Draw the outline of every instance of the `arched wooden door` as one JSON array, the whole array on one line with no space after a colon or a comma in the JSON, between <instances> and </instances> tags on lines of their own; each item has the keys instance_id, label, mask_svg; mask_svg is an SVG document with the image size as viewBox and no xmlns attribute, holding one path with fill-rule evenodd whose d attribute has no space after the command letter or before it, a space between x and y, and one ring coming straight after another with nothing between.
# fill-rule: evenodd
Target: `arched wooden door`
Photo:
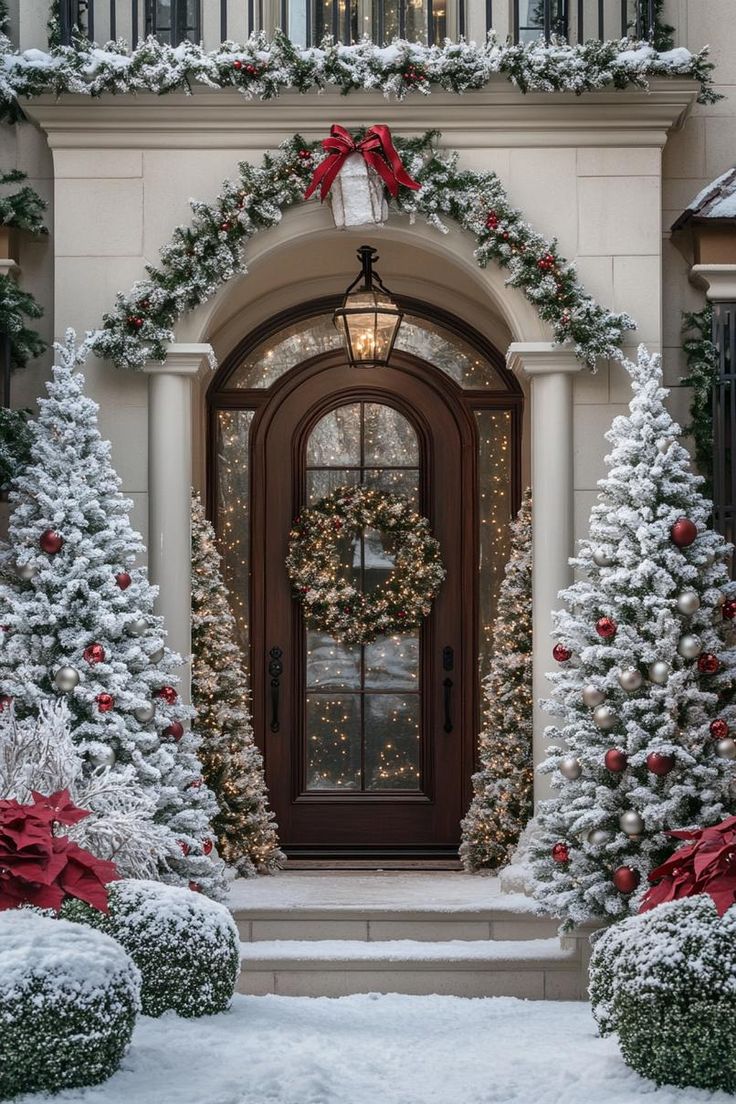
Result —
<instances>
[{"instance_id":1,"label":"arched wooden door","mask_svg":"<svg viewBox=\"0 0 736 1104\"><path fill-rule=\"evenodd\" d=\"M222 367L210 390L210 512L217 528L225 574L250 672L255 737L264 754L270 801L277 817L282 845L292 855L331 857L437 856L457 853L461 820L469 804L479 712L479 677L487 665L496 594L506 556L507 523L517 505L522 395L497 353L444 312L411 301L389 369L353 369L346 362L330 318L333 303L319 302L296 318L282 315L242 344ZM437 536L447 577L420 630L353 648L306 628L285 568L290 528L301 509L338 486L360 483L409 496ZM363 587L377 586L391 570L391 552L377 532L352 537L346 555Z\"/></svg>"},{"instance_id":2,"label":"arched wooden door","mask_svg":"<svg viewBox=\"0 0 736 1104\"><path fill-rule=\"evenodd\" d=\"M474 445L472 427L441 386L408 357L397 357L391 369L350 369L341 356L329 355L303 368L264 410L254 433L254 575L252 625L254 649L254 709L257 727L266 734L267 782L284 844L293 850L435 851L456 849L464 806L475 711L472 657L464 642L474 639L473 528ZM416 632L383 638L364 646L345 646L326 634L307 630L284 568L291 523L302 507L341 485L360 483L407 495L431 521L448 575L427 619ZM391 553L377 533L349 537L364 589L377 586L391 569Z\"/></svg>"}]
</instances>

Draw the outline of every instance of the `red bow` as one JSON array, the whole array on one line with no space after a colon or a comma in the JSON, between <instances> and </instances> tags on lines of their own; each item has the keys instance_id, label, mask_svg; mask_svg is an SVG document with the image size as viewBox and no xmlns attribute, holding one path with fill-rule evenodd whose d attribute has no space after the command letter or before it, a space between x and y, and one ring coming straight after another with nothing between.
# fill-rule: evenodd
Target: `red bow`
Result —
<instances>
[{"instance_id":1,"label":"red bow","mask_svg":"<svg viewBox=\"0 0 736 1104\"><path fill-rule=\"evenodd\" d=\"M317 167L304 197L308 199L320 185L321 202L326 198L335 179L348 157L355 153L360 153L368 164L380 175L392 196L396 197L400 184L415 190L421 188L421 184L413 179L407 172L393 143L389 126L377 125L370 128L358 143L347 130L338 124L332 124L329 138L322 140L322 147L328 154Z\"/></svg>"}]
</instances>

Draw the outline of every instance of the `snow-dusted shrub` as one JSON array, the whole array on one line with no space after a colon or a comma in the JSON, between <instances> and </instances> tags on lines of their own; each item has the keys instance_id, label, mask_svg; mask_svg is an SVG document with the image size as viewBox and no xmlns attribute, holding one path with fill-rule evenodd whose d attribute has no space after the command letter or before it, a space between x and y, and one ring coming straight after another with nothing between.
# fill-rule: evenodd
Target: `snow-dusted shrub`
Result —
<instances>
[{"instance_id":1,"label":"snow-dusted shrub","mask_svg":"<svg viewBox=\"0 0 736 1104\"><path fill-rule=\"evenodd\" d=\"M141 1004L144 1014L157 1017L169 1009L186 1018L222 1012L229 1007L240 968L238 928L227 908L193 891L149 881L124 880L111 885L109 894L110 910L107 916L77 902L70 902L63 912L72 919L98 927L119 942L131 956L142 974Z\"/></svg>"},{"instance_id":2,"label":"snow-dusted shrub","mask_svg":"<svg viewBox=\"0 0 736 1104\"><path fill-rule=\"evenodd\" d=\"M593 946L590 992L594 1015L603 1034L616 1033L624 1059L634 1070L658 1083L736 1092L736 1049L733 1045L733 1024L736 1013L736 906L720 917L710 896L703 895L662 904L652 911L623 920L603 934Z\"/></svg>"},{"instance_id":3,"label":"snow-dusted shrub","mask_svg":"<svg viewBox=\"0 0 736 1104\"><path fill-rule=\"evenodd\" d=\"M99 1083L114 1074L128 1046L140 1004L140 974L129 955L111 938L90 928L45 916L32 910L22 909L0 913L0 1099L7 1099L19 1093L47 1091Z\"/></svg>"}]
</instances>

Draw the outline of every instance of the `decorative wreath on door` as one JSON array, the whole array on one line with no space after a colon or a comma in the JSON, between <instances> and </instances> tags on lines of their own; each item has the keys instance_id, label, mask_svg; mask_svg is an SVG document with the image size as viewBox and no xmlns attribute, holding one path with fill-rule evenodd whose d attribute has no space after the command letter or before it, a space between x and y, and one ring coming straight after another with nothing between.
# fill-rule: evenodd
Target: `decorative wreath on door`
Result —
<instances>
[{"instance_id":1,"label":"decorative wreath on door","mask_svg":"<svg viewBox=\"0 0 736 1104\"><path fill-rule=\"evenodd\" d=\"M439 543L431 534L429 521L417 513L407 499L363 486L346 486L337 489L300 514L292 527L286 564L296 597L302 605L306 622L310 628L325 632L347 644L366 644L380 636L410 632L428 615L446 573L441 561ZM387 579L372 593L366 594L342 575L343 566L340 562L340 543L349 534L360 534L366 530L374 530L391 537L393 569Z\"/></svg>"}]
</instances>

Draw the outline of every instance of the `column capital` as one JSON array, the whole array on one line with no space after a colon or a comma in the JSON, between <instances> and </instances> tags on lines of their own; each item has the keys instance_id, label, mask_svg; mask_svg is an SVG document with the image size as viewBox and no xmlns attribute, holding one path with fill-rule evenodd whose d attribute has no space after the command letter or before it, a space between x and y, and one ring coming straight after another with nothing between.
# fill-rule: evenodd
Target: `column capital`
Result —
<instances>
[{"instance_id":1,"label":"column capital","mask_svg":"<svg viewBox=\"0 0 736 1104\"><path fill-rule=\"evenodd\" d=\"M574 348L568 344L561 345L554 342L514 342L509 345L507 353L507 367L516 375L523 375L530 378L537 376L564 373L578 373L583 367L583 363L575 354Z\"/></svg>"},{"instance_id":2,"label":"column capital","mask_svg":"<svg viewBox=\"0 0 736 1104\"><path fill-rule=\"evenodd\" d=\"M706 295L709 301L736 301L736 264L697 264L692 266L690 276L691 282L697 287L706 291Z\"/></svg>"},{"instance_id":3,"label":"column capital","mask_svg":"<svg viewBox=\"0 0 736 1104\"><path fill-rule=\"evenodd\" d=\"M167 345L166 361L148 361L144 367L143 371L151 376L162 375L198 376L213 368L216 362L214 351L211 345L207 343L171 343Z\"/></svg>"},{"instance_id":4,"label":"column capital","mask_svg":"<svg viewBox=\"0 0 736 1104\"><path fill-rule=\"evenodd\" d=\"M12 257L0 257L0 275L5 276L19 276L21 269Z\"/></svg>"}]
</instances>

